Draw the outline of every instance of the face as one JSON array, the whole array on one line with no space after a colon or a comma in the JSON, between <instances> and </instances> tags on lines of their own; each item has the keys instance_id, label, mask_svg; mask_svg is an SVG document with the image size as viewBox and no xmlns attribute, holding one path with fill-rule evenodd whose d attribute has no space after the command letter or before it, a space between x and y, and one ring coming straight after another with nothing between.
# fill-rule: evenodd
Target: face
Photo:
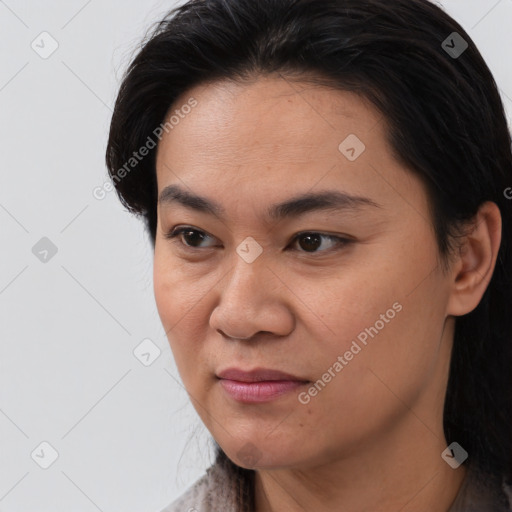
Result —
<instances>
[{"instance_id":1,"label":"face","mask_svg":"<svg viewBox=\"0 0 512 512\"><path fill-rule=\"evenodd\" d=\"M382 116L366 101L352 93L265 76L245 85L222 82L192 88L173 105L173 112L193 98L198 104L163 136L157 153L158 219L154 261L154 289L158 310L183 382L202 421L230 458L244 467L277 468L303 467L346 456L398 431L412 419L411 408L432 428L440 426L452 331L445 323L449 287L441 269L424 186L417 176L393 158Z\"/></svg>"}]
</instances>

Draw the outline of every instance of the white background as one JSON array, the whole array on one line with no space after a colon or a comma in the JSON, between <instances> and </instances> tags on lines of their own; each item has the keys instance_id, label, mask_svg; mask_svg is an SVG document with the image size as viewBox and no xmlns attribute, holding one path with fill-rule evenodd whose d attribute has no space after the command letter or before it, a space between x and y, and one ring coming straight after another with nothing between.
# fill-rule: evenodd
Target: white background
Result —
<instances>
[{"instance_id":1,"label":"white background","mask_svg":"<svg viewBox=\"0 0 512 512\"><path fill-rule=\"evenodd\" d=\"M150 24L176 4L172 1L98 0L0 1L0 249L0 512L113 512L158 511L191 485L210 463L209 436L198 419L180 382L155 306L152 285L152 249L141 223L124 211L113 191L100 201L94 198L91 191L106 180L104 156L111 113L120 79L138 43ZM486 59L501 90L509 117L512 112L512 72L510 49L512 45L512 0L446 0L441 4L465 27ZM30 46L43 30L49 32L60 46L48 59L42 59ZM133 349L148 337L162 352L148 368L133 356ZM31 248L43 237L48 237L59 251L45 264L35 257ZM40 461L51 454L37 447L45 440L58 452L58 459L47 469L42 469L30 455L35 449Z\"/></svg>"}]
</instances>

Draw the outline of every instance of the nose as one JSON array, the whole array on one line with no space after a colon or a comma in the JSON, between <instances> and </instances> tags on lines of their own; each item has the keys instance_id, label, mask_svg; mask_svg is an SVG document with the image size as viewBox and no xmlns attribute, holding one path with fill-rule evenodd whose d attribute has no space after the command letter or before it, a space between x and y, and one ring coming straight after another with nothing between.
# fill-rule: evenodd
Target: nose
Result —
<instances>
[{"instance_id":1,"label":"nose","mask_svg":"<svg viewBox=\"0 0 512 512\"><path fill-rule=\"evenodd\" d=\"M235 336L228 334L223 331L219 329L219 332L226 337L237 340L246 340L251 338L252 336L243 337L241 336Z\"/></svg>"},{"instance_id":2,"label":"nose","mask_svg":"<svg viewBox=\"0 0 512 512\"><path fill-rule=\"evenodd\" d=\"M259 260L249 264L240 258L233 269L218 285L219 294L217 303L210 316L210 327L226 337L231 339L246 340L253 338L262 333L269 334L279 337L289 335L294 329L294 316L290 308L292 301L290 297L291 293L288 287L283 284L284 278L276 275L263 261Z\"/></svg>"}]
</instances>

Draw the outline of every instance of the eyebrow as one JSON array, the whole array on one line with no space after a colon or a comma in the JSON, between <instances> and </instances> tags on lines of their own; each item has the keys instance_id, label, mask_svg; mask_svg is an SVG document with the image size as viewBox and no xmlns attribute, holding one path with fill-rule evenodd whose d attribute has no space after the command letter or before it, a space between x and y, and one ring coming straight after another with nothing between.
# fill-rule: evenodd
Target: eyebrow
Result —
<instances>
[{"instance_id":1,"label":"eyebrow","mask_svg":"<svg viewBox=\"0 0 512 512\"><path fill-rule=\"evenodd\" d=\"M286 218L297 217L312 211L333 211L356 210L367 207L381 208L381 205L366 197L351 195L347 193L331 190L327 190L314 193L310 192L293 197L283 202L271 205L266 212L267 217L273 221L278 221ZM226 210L218 203L212 200L190 192L177 185L170 185L163 189L158 200L159 204L167 205L176 203L195 211L212 215L221 219L225 217Z\"/></svg>"}]
</instances>

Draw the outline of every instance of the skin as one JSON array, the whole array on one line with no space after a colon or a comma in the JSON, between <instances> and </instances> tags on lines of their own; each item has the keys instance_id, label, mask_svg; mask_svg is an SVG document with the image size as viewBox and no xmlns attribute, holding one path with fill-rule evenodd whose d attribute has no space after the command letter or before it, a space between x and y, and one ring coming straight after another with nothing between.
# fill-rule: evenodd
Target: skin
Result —
<instances>
[{"instance_id":1,"label":"skin","mask_svg":"<svg viewBox=\"0 0 512 512\"><path fill-rule=\"evenodd\" d=\"M242 85L225 81L194 87L175 102L174 109L194 96L199 105L160 140L156 161L158 193L171 184L218 202L226 210L223 219L176 203L159 202L154 262L154 288L157 307L183 382L200 418L229 457L243 467L256 469L256 511L348 510L352 511L448 511L465 476L464 465L454 470L440 456L446 447L442 419L455 318L476 308L491 278L500 242L501 222L495 203L484 203L447 270L441 267L424 185L419 178L395 159L386 140L386 125L381 115L364 99L352 93L294 82L273 74ZM364 329L374 325L396 302L403 307L323 389L306 404L301 404L295 391L263 404L241 404L228 397L215 375L227 367L279 369L313 382L321 378ZM302 193L335 190L369 198L380 206L337 212L316 211L275 223L263 216L269 206ZM356 134L367 148L355 161L349 161L337 147L350 134ZM312 246L294 237L303 230L350 238L352 243L339 247L327 237ZM247 263L235 250L250 235L264 251L253 263ZM206 234L206 239L179 237L169 240L164 235L177 226L189 226Z\"/></svg>"}]
</instances>

